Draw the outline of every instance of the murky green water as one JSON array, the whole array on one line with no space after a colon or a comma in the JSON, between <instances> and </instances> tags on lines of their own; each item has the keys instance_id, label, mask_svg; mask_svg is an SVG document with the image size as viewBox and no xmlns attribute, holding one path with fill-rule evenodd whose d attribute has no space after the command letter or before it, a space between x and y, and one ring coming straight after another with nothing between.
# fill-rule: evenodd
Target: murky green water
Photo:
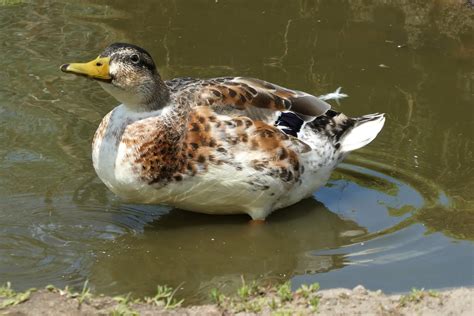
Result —
<instances>
[{"instance_id":1,"label":"murky green water","mask_svg":"<svg viewBox=\"0 0 474 316\"><path fill-rule=\"evenodd\" d=\"M1 1L0 5L0 282L11 281L17 289L48 284L79 286L88 278L95 291L110 294L131 292L136 295L152 294L157 284L182 285L180 294L192 302L204 300L209 290L217 286L228 292L241 283L241 278L276 281L291 279L294 285L318 281L323 288L363 284L388 291L405 291L413 287L438 288L474 284L474 102L474 48L473 9L459 1L426 1L415 4L411 1L182 1ZM246 216L213 217L155 206L128 205L120 202L96 177L90 161L90 140L102 116L118 103L93 82L60 73L57 66L65 62L91 59L111 42L124 41L144 46L153 54L163 77L240 75L251 76L317 94L333 91L339 86L351 96L333 107L353 116L376 112L387 112L387 125L374 143L352 155L334 174L330 183L311 198L272 215L264 226L248 226Z\"/></svg>"}]
</instances>

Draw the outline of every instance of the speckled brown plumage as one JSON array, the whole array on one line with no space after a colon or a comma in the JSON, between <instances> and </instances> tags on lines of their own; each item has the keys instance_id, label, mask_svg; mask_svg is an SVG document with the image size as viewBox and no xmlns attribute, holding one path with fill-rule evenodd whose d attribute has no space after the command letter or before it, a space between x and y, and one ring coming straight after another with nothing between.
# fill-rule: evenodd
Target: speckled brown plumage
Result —
<instances>
[{"instance_id":1,"label":"speckled brown plumage","mask_svg":"<svg viewBox=\"0 0 474 316\"><path fill-rule=\"evenodd\" d=\"M156 126L151 134L149 122L132 124L128 126L121 141L128 146L137 145L137 154L135 163L141 166L140 172L142 179L150 184L164 185L170 181L180 181L206 171L209 165L216 165L227 164L233 166L236 172L241 171L243 167L234 160L236 152L241 151L258 152L259 158L252 160L251 165L255 170L277 177L282 181L291 183L299 180L301 172L298 153L310 151L309 146L293 137L286 135L276 128L261 121L254 121L244 116L225 119L218 119L217 114L210 108L206 106L197 106L192 109L187 120L187 128L180 141L168 138L166 133L159 126L159 120L155 121ZM184 123L176 121L175 125Z\"/></svg>"}]
</instances>

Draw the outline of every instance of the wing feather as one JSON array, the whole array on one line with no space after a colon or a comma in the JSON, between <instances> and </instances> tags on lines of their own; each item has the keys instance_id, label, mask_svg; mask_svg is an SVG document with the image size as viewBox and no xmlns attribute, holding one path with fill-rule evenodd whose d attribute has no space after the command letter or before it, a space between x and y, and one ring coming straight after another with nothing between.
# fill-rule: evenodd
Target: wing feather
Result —
<instances>
[{"instance_id":1,"label":"wing feather","mask_svg":"<svg viewBox=\"0 0 474 316\"><path fill-rule=\"evenodd\" d=\"M258 79L242 77L221 77L223 78L203 79L180 78L165 82L175 95L179 97L184 97L195 106L209 105L217 113L232 115L245 115L253 119L258 119L273 123L276 111L292 111L309 121L316 117L323 115L326 111L330 109L330 105L324 101L314 96L304 92L292 90Z\"/></svg>"}]
</instances>

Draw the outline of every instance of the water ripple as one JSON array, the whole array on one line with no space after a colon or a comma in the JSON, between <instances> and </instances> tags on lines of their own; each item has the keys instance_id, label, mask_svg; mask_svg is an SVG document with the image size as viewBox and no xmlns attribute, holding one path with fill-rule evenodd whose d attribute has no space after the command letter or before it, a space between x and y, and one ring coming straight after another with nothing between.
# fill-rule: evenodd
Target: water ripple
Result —
<instances>
[{"instance_id":1,"label":"water ripple","mask_svg":"<svg viewBox=\"0 0 474 316\"><path fill-rule=\"evenodd\" d=\"M41 284L53 283L59 285L69 284L73 285L84 281L98 251L103 248L104 243L112 242L117 238L125 234L133 235L141 232L148 223L158 218L167 212L167 208L114 204L104 206L90 201L86 204L78 205L72 202L72 196L55 197L53 201L45 201L34 195L22 195L11 197L2 197L3 209L15 208L16 212L8 212L2 215L2 221L0 225L0 272L4 280L14 280L23 287L34 286Z\"/></svg>"}]
</instances>

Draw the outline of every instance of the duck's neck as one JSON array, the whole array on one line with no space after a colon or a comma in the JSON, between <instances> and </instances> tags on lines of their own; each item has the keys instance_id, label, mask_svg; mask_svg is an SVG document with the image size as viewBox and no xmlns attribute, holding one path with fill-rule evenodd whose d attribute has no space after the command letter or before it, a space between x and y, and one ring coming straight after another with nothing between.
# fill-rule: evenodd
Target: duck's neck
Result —
<instances>
[{"instance_id":1,"label":"duck's neck","mask_svg":"<svg viewBox=\"0 0 474 316\"><path fill-rule=\"evenodd\" d=\"M128 100L128 102L124 100L124 104L132 110L139 112L151 112L163 109L170 105L170 92L168 88L164 82L158 75L154 81L152 85L143 84L140 88L138 93L139 97L134 100Z\"/></svg>"},{"instance_id":2,"label":"duck's neck","mask_svg":"<svg viewBox=\"0 0 474 316\"><path fill-rule=\"evenodd\" d=\"M170 103L170 91L164 82L157 73L156 76L152 77L135 87L125 89L119 86L108 83L99 82L103 89L105 90L120 102L133 112L153 112L167 107Z\"/></svg>"},{"instance_id":3,"label":"duck's neck","mask_svg":"<svg viewBox=\"0 0 474 316\"><path fill-rule=\"evenodd\" d=\"M170 105L170 92L168 88L164 82L159 76L155 81L155 85L152 92L150 93L148 98L144 98L146 102L142 102L138 107L138 110L147 111L154 111L162 109Z\"/></svg>"}]
</instances>

